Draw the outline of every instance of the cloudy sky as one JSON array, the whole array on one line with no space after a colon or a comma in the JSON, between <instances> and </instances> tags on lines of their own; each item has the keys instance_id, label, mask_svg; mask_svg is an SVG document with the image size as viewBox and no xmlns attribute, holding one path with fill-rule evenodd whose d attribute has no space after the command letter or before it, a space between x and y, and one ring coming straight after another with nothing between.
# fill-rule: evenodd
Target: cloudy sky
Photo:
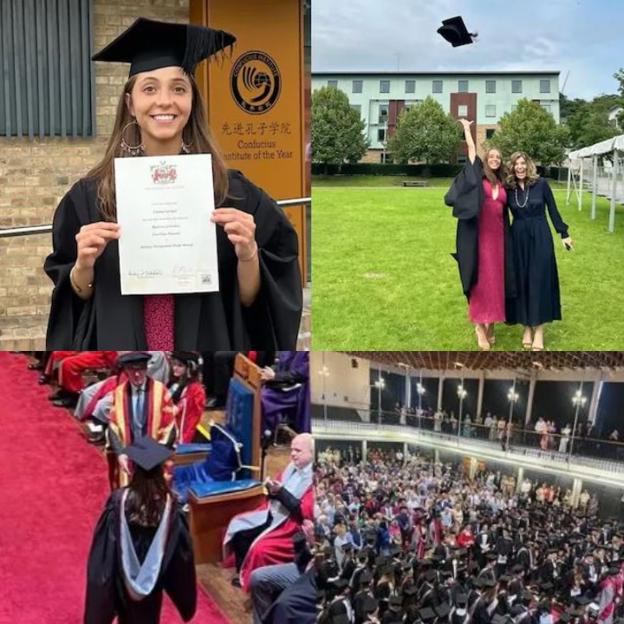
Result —
<instances>
[{"instance_id":1,"label":"cloudy sky","mask_svg":"<svg viewBox=\"0 0 624 624\"><path fill-rule=\"evenodd\" d=\"M560 70L560 87L568 97L592 98L603 93L617 93L618 82L611 75L624 65L624 2L619 0L420 0L312 0L312 71L353 70L449 71L460 70ZM459 14L463 16L469 31L479 33L478 41L472 45L453 48L435 32L442 20Z\"/></svg>"}]
</instances>

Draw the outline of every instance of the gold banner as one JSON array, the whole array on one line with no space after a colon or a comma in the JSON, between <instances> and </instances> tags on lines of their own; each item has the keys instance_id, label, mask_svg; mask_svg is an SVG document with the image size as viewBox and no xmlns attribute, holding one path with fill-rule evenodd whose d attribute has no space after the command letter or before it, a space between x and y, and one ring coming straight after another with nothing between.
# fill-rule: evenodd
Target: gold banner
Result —
<instances>
[{"instance_id":1,"label":"gold banner","mask_svg":"<svg viewBox=\"0 0 624 624\"><path fill-rule=\"evenodd\" d=\"M237 38L232 56L220 62L202 63L197 72L199 83L206 98L211 129L223 151L229 167L240 170L275 199L297 198L306 196L305 151L303 45L303 8L301 0L191 0L189 21L232 32ZM298 206L284 209L299 235L301 276L306 276L306 230L305 207Z\"/></svg>"}]
</instances>

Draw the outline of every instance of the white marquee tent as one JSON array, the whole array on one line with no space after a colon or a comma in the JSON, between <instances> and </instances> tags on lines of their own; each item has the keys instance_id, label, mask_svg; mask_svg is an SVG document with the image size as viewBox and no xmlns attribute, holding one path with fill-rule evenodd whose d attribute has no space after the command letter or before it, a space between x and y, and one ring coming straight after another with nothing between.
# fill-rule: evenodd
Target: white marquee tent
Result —
<instances>
[{"instance_id":1,"label":"white marquee tent","mask_svg":"<svg viewBox=\"0 0 624 624\"><path fill-rule=\"evenodd\" d=\"M609 225L609 232L613 232L615 227L615 213L616 203L624 203L624 134L568 153L568 172L566 204L569 203L571 192L575 193L578 203L578 210L582 209L582 194L585 187L592 191L592 199L591 218L596 219L596 199L598 195L603 196L610 200Z\"/></svg>"}]
</instances>

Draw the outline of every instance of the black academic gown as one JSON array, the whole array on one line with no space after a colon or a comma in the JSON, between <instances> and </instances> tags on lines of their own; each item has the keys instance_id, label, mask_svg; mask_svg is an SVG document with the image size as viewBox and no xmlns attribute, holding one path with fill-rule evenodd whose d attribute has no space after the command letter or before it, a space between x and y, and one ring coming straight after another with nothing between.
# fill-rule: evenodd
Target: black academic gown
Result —
<instances>
[{"instance_id":1,"label":"black academic gown","mask_svg":"<svg viewBox=\"0 0 624 624\"><path fill-rule=\"evenodd\" d=\"M86 601L84 624L111 624L117 615L121 624L159 624L163 590L168 594L184 621L190 621L196 609L196 581L192 545L189 530L182 511L176 504L171 513L168 536L160 575L153 592L138 602L131 601L125 589L121 564L120 519L122 489L111 493L96 528L88 560ZM140 559L139 545L134 544Z\"/></svg>"},{"instance_id":2,"label":"black academic gown","mask_svg":"<svg viewBox=\"0 0 624 624\"><path fill-rule=\"evenodd\" d=\"M292 584L283 590L262 619L265 624L314 624L316 620L316 596L317 588L315 579L314 570L310 570L301 576Z\"/></svg>"},{"instance_id":3,"label":"black academic gown","mask_svg":"<svg viewBox=\"0 0 624 624\"><path fill-rule=\"evenodd\" d=\"M456 235L456 252L451 254L458 263L461 283L464 294L469 298L472 289L478 280L478 220L484 200L483 180L484 174L482 160L477 156L474 163L467 162L462 170L455 178L449 190L444 197L445 204L453 208L453 216L458 219ZM510 301L515 297L516 291L514 260L511 241L509 212L506 205L503 210L505 263L505 289L506 307L510 306Z\"/></svg>"},{"instance_id":4,"label":"black academic gown","mask_svg":"<svg viewBox=\"0 0 624 624\"><path fill-rule=\"evenodd\" d=\"M256 349L260 350L295 349L302 308L302 292L298 258L298 243L296 233L285 214L270 197L244 177L240 171L229 171L229 196L222 205L236 208L254 216L261 274L261 290L254 304L246 309L240 302L237 278L237 260L234 249L222 227L217 227L217 239L220 291L216 293L199 293L175 295L175 349L200 351ZM122 350L147 348L144 326L143 296L121 295L120 284L118 242L112 240L95 263L94 294L86 303L74 294L68 275L77 258L76 235L83 225L103 220L97 203L97 182L86 178L76 183L61 201L55 213L53 224L53 251L46 259L44 269L54 283L46 341L48 350L75 349Z\"/></svg>"}]
</instances>

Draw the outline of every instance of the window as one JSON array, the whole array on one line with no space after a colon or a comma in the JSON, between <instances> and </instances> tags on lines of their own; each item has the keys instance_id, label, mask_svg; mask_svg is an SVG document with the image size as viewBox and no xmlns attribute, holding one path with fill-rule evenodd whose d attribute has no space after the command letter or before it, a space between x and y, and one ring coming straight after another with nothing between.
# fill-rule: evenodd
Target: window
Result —
<instances>
[{"instance_id":1,"label":"window","mask_svg":"<svg viewBox=\"0 0 624 624\"><path fill-rule=\"evenodd\" d=\"M467 117L468 113L468 106L466 105L458 105L458 117Z\"/></svg>"},{"instance_id":2,"label":"window","mask_svg":"<svg viewBox=\"0 0 624 624\"><path fill-rule=\"evenodd\" d=\"M352 103L351 108L359 114L357 115L361 117L361 105L353 104Z\"/></svg>"},{"instance_id":3,"label":"window","mask_svg":"<svg viewBox=\"0 0 624 624\"><path fill-rule=\"evenodd\" d=\"M0 33L0 56L4 64L0 84L0 136L15 137L78 136L86 137L95 135L95 113L93 105L90 20L91 3L80 0L66 0L61 3L51 0L39 0L35 11L33 3L15 2L1 2Z\"/></svg>"},{"instance_id":4,"label":"window","mask_svg":"<svg viewBox=\"0 0 624 624\"><path fill-rule=\"evenodd\" d=\"M377 138L378 142L382 142L385 141L385 136L386 130L382 128L379 128L377 132Z\"/></svg>"},{"instance_id":5,"label":"window","mask_svg":"<svg viewBox=\"0 0 624 624\"><path fill-rule=\"evenodd\" d=\"M437 94L435 93L439 94L443 92L443 81L441 80L433 80L432 83L432 93Z\"/></svg>"},{"instance_id":6,"label":"window","mask_svg":"<svg viewBox=\"0 0 624 624\"><path fill-rule=\"evenodd\" d=\"M512 104L511 106L511 110L512 112L516 110L517 106L517 104Z\"/></svg>"},{"instance_id":7,"label":"window","mask_svg":"<svg viewBox=\"0 0 624 624\"><path fill-rule=\"evenodd\" d=\"M360 80L353 80L352 83L352 93L362 93L363 82L360 78Z\"/></svg>"},{"instance_id":8,"label":"window","mask_svg":"<svg viewBox=\"0 0 624 624\"><path fill-rule=\"evenodd\" d=\"M496 106L494 105L486 105L485 110L485 116L488 117L496 117Z\"/></svg>"},{"instance_id":9,"label":"window","mask_svg":"<svg viewBox=\"0 0 624 624\"><path fill-rule=\"evenodd\" d=\"M460 80L458 80L458 92L462 93L464 92L468 92L469 90L469 85L468 80L464 79Z\"/></svg>"},{"instance_id":10,"label":"window","mask_svg":"<svg viewBox=\"0 0 624 624\"><path fill-rule=\"evenodd\" d=\"M522 93L522 80L520 79L513 79L512 82L512 93Z\"/></svg>"},{"instance_id":11,"label":"window","mask_svg":"<svg viewBox=\"0 0 624 624\"><path fill-rule=\"evenodd\" d=\"M489 80L486 80L486 93L491 94L497 93L496 92L496 80L491 79L487 79Z\"/></svg>"},{"instance_id":12,"label":"window","mask_svg":"<svg viewBox=\"0 0 624 624\"><path fill-rule=\"evenodd\" d=\"M405 83L405 93L415 93L415 80L406 80Z\"/></svg>"},{"instance_id":13,"label":"window","mask_svg":"<svg viewBox=\"0 0 624 624\"><path fill-rule=\"evenodd\" d=\"M548 112L551 113L551 105L552 104L543 102L542 104L541 102L541 107Z\"/></svg>"},{"instance_id":14,"label":"window","mask_svg":"<svg viewBox=\"0 0 624 624\"><path fill-rule=\"evenodd\" d=\"M338 82L339 81L331 79L333 80L328 80L327 85L328 87L337 88L338 86Z\"/></svg>"},{"instance_id":15,"label":"window","mask_svg":"<svg viewBox=\"0 0 624 624\"><path fill-rule=\"evenodd\" d=\"M486 139L491 139L494 135L495 133L495 129L486 129Z\"/></svg>"},{"instance_id":16,"label":"window","mask_svg":"<svg viewBox=\"0 0 624 624\"><path fill-rule=\"evenodd\" d=\"M379 116L378 123L380 124L384 124L387 122L388 116L388 104L380 104L379 107Z\"/></svg>"},{"instance_id":17,"label":"window","mask_svg":"<svg viewBox=\"0 0 624 624\"><path fill-rule=\"evenodd\" d=\"M393 156L391 153L387 152L382 152L380 155L380 162L386 164L393 164L394 160Z\"/></svg>"},{"instance_id":18,"label":"window","mask_svg":"<svg viewBox=\"0 0 624 624\"><path fill-rule=\"evenodd\" d=\"M550 80L546 79L547 80L540 80L540 93L551 93L551 85Z\"/></svg>"},{"instance_id":19,"label":"window","mask_svg":"<svg viewBox=\"0 0 624 624\"><path fill-rule=\"evenodd\" d=\"M389 93L390 91L390 80L380 80L380 93Z\"/></svg>"}]
</instances>

